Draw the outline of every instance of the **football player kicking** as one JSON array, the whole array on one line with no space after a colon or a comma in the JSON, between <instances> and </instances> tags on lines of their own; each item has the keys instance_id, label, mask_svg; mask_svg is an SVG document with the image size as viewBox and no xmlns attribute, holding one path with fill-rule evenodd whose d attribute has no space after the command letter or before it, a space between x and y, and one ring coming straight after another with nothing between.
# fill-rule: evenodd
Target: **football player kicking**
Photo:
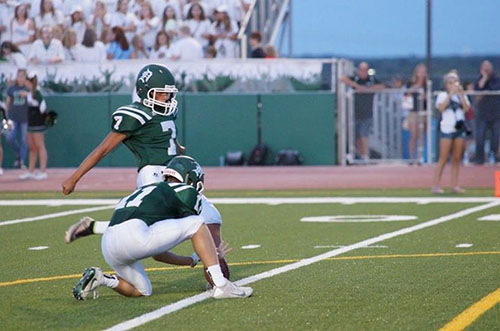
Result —
<instances>
[{"instance_id":1,"label":"football player kicking","mask_svg":"<svg viewBox=\"0 0 500 331\"><path fill-rule=\"evenodd\" d=\"M191 239L194 250L201 259L215 285L210 294L216 299L229 298L243 298L251 296L253 292L252 287L238 287L223 276L218 260L215 246L210 233L200 213L202 207L201 196L197 189L201 184L193 170L189 175L190 185L186 184L172 176L165 176L167 181L143 186L121 200L116 206L111 221L102 238L101 249L106 262L112 267L116 275L104 274L98 266L88 268L73 289L73 295L78 300L86 300L92 292L94 298L98 297L97 287L106 286L127 297L151 296L152 292L151 283L140 260L154 256L160 256L187 239ZM197 165L197 169L202 169Z\"/></svg>"},{"instance_id":2,"label":"football player kicking","mask_svg":"<svg viewBox=\"0 0 500 331\"><path fill-rule=\"evenodd\" d=\"M107 136L87 157L73 173L73 174L62 183L62 192L67 195L73 192L79 180L112 150L122 143L133 153L137 160L139 170L136 184L137 188L162 181L162 174L170 160L176 155L184 153L185 148L177 142L175 121L177 113L176 89L174 76L164 65L152 64L145 66L139 73L136 82L136 92L140 100L129 105L119 107L112 115L112 124L111 131ZM71 227L66 231L65 242L69 243L82 236L93 234L103 234L110 222L93 221L89 218L85 218ZM202 194L202 213L217 248L221 246L221 215L214 205L210 203L206 197Z\"/></svg>"}]
</instances>

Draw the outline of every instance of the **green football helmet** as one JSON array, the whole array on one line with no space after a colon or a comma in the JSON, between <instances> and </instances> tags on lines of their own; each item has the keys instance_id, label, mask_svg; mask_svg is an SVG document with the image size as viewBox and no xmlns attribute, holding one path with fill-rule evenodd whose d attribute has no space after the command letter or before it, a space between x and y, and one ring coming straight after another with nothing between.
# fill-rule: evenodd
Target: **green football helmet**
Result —
<instances>
[{"instance_id":1,"label":"green football helmet","mask_svg":"<svg viewBox=\"0 0 500 331\"><path fill-rule=\"evenodd\" d=\"M157 64L148 64L138 74L136 82L136 90L137 94L140 98L141 103L145 106L151 108L154 113L165 116L169 116L175 112L177 107L176 94L178 90L175 85L175 78L168 68L163 65ZM170 96L166 102L163 102L156 100L156 92L165 92L170 93Z\"/></svg>"},{"instance_id":2,"label":"green football helmet","mask_svg":"<svg viewBox=\"0 0 500 331\"><path fill-rule=\"evenodd\" d=\"M197 191L202 192L204 189L204 173L199 163L192 158L188 156L176 156L168 163L167 168L163 172L163 176L167 179L168 177L172 177L183 183L190 185L197 189Z\"/></svg>"}]
</instances>

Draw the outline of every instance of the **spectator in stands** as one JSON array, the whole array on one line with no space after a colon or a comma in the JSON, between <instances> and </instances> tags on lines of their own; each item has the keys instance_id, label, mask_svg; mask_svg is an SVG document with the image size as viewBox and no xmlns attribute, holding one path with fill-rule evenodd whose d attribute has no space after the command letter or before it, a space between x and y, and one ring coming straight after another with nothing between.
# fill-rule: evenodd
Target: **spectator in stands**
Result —
<instances>
[{"instance_id":1,"label":"spectator in stands","mask_svg":"<svg viewBox=\"0 0 500 331\"><path fill-rule=\"evenodd\" d=\"M491 159L495 163L500 161L499 152L500 126L500 96L486 96L477 97L477 113L475 118L476 124L476 130L475 134L476 140L476 144L475 163L482 165L485 161L484 149L487 131L491 131L490 147ZM500 91L500 78L497 77L494 71L493 66L490 61L482 61L480 68L480 76L475 85L475 89L479 91Z\"/></svg>"},{"instance_id":2,"label":"spectator in stands","mask_svg":"<svg viewBox=\"0 0 500 331\"><path fill-rule=\"evenodd\" d=\"M455 71L450 71L444 78L445 91L439 93L436 100L436 109L441 112L442 118L440 124L440 153L439 158L435 172L432 192L436 194L441 194L445 192L440 188L440 182L444 168L448 160L450 150L453 149L452 164L452 191L455 193L463 193L464 191L458 184L459 170L464 147L464 139L466 134L465 123L465 112L470 111L470 103L460 83L458 75Z\"/></svg>"},{"instance_id":3,"label":"spectator in stands","mask_svg":"<svg viewBox=\"0 0 500 331\"><path fill-rule=\"evenodd\" d=\"M215 0L216 7L217 6L225 5L228 9L228 14L231 19L236 22L239 27L241 25L240 24L243 19L244 15L248 9L250 1L246 0Z\"/></svg>"},{"instance_id":4,"label":"spectator in stands","mask_svg":"<svg viewBox=\"0 0 500 331\"><path fill-rule=\"evenodd\" d=\"M250 37L249 42L251 49L251 53L250 57L253 58L264 58L267 56L266 55L261 45L262 37L261 33L259 31L255 31L250 34Z\"/></svg>"},{"instance_id":5,"label":"spectator in stands","mask_svg":"<svg viewBox=\"0 0 500 331\"><path fill-rule=\"evenodd\" d=\"M264 51L266 60L267 59L271 59L278 58L278 54L274 46L269 44L265 46L264 47Z\"/></svg>"},{"instance_id":6,"label":"spectator in stands","mask_svg":"<svg viewBox=\"0 0 500 331\"><path fill-rule=\"evenodd\" d=\"M369 139L368 139L373 123L373 102L374 92L384 88L384 85L377 80L374 75L369 75L369 66L367 62L361 62L358 66L356 74L350 77L345 76L340 80L348 86L356 90L354 101L356 148L358 155L364 163L369 161Z\"/></svg>"},{"instance_id":7,"label":"spectator in stands","mask_svg":"<svg viewBox=\"0 0 500 331\"><path fill-rule=\"evenodd\" d=\"M133 59L145 59L149 58L149 55L147 50L146 49L143 39L140 35L135 35L132 40L132 52L130 58Z\"/></svg>"},{"instance_id":8,"label":"spectator in stands","mask_svg":"<svg viewBox=\"0 0 500 331\"><path fill-rule=\"evenodd\" d=\"M17 46L9 41L5 41L1 44L0 53L0 61L9 63L19 68L26 68L26 64L27 62L25 57Z\"/></svg>"},{"instance_id":9,"label":"spectator in stands","mask_svg":"<svg viewBox=\"0 0 500 331\"><path fill-rule=\"evenodd\" d=\"M6 109L8 113L8 117L13 123L14 129L8 134L7 139L8 143L12 146L15 154L15 160L14 167L24 168L27 154L27 142L28 98L30 91L26 85L26 69L22 68L18 69L15 83L7 89Z\"/></svg>"},{"instance_id":10,"label":"spectator in stands","mask_svg":"<svg viewBox=\"0 0 500 331\"><path fill-rule=\"evenodd\" d=\"M89 28L85 31L82 43L75 46L74 52L75 60L80 63L84 62L91 63L101 62L106 60L106 50L104 44L100 41L97 40L96 32L91 28Z\"/></svg>"},{"instance_id":11,"label":"spectator in stands","mask_svg":"<svg viewBox=\"0 0 500 331\"><path fill-rule=\"evenodd\" d=\"M167 6L166 6L163 12L162 21L161 26L162 24L163 29L168 33L170 40L174 40L177 38L178 32L177 33L178 28L178 24L179 20L177 20L175 11L173 6L169 5Z\"/></svg>"},{"instance_id":12,"label":"spectator in stands","mask_svg":"<svg viewBox=\"0 0 500 331\"><path fill-rule=\"evenodd\" d=\"M139 17L137 24L137 34L142 36L143 42L145 46L148 51L152 49L155 42L156 35L160 28L160 19L153 14L152 7L149 1L144 1L141 6Z\"/></svg>"},{"instance_id":13,"label":"spectator in stands","mask_svg":"<svg viewBox=\"0 0 500 331\"><path fill-rule=\"evenodd\" d=\"M97 0L95 3L95 7L93 13L89 18L88 25L93 28L98 36L102 36L106 29L110 27L111 15L107 12L107 8L106 3L102 0Z\"/></svg>"},{"instance_id":14,"label":"spectator in stands","mask_svg":"<svg viewBox=\"0 0 500 331\"><path fill-rule=\"evenodd\" d=\"M70 16L67 19L67 23L66 25L68 29L72 29L76 32L77 42L77 43L81 43L83 39L83 35L87 27L87 24L84 16L82 7L79 5L75 5Z\"/></svg>"},{"instance_id":15,"label":"spectator in stands","mask_svg":"<svg viewBox=\"0 0 500 331\"><path fill-rule=\"evenodd\" d=\"M426 97L425 93L427 84L427 67L422 62L415 67L412 78L406 87L413 90L423 89L423 94L416 92L417 91L406 94L411 97L411 105L407 119L409 131L411 135L409 143L410 160L408 164L412 165L415 163L416 157L415 153L416 151L417 141L419 141L420 146L423 146L425 135L420 135L420 131L425 133L426 126L426 122L424 118L420 117L418 113L419 109L419 105L423 108L420 110L426 110ZM423 161L419 159L416 162L420 165ZM421 123L422 128L419 127Z\"/></svg>"},{"instance_id":16,"label":"spectator in stands","mask_svg":"<svg viewBox=\"0 0 500 331\"><path fill-rule=\"evenodd\" d=\"M201 43L204 49L207 47L211 38L211 25L210 20L206 19L203 7L199 4L195 3L190 8L187 15L187 19L186 24L190 27L193 37Z\"/></svg>"},{"instance_id":17,"label":"spectator in stands","mask_svg":"<svg viewBox=\"0 0 500 331\"><path fill-rule=\"evenodd\" d=\"M173 43L171 47L170 54L170 59L175 60L193 60L203 58L203 54L202 45L195 39L191 35L190 27L186 25L182 25L179 29L180 39Z\"/></svg>"},{"instance_id":18,"label":"spectator in stands","mask_svg":"<svg viewBox=\"0 0 500 331\"><path fill-rule=\"evenodd\" d=\"M64 23L64 17L61 11L55 8L52 0L41 0L40 5L40 14L35 17L35 25L38 32L44 26L48 26L52 27L56 25L62 26Z\"/></svg>"},{"instance_id":19,"label":"spectator in stands","mask_svg":"<svg viewBox=\"0 0 500 331\"><path fill-rule=\"evenodd\" d=\"M41 29L41 39L36 40L33 44L31 48L30 53L27 60L34 64L55 64L60 63L65 60L64 49L62 43L58 39L53 38L51 26L43 26Z\"/></svg>"},{"instance_id":20,"label":"spectator in stands","mask_svg":"<svg viewBox=\"0 0 500 331\"><path fill-rule=\"evenodd\" d=\"M229 18L226 6L218 6L216 12L216 18L212 25L213 35L215 39L215 46L217 50L217 58L234 58L238 56L237 51L238 47L236 40L237 40L238 30L237 24Z\"/></svg>"},{"instance_id":21,"label":"spectator in stands","mask_svg":"<svg viewBox=\"0 0 500 331\"><path fill-rule=\"evenodd\" d=\"M127 41L131 41L132 38L136 31L137 18L133 12L129 11L129 0L119 0L117 6L117 10L111 16L110 27L121 27L126 36Z\"/></svg>"},{"instance_id":22,"label":"spectator in stands","mask_svg":"<svg viewBox=\"0 0 500 331\"><path fill-rule=\"evenodd\" d=\"M170 38L168 34L163 30L160 30L157 34L154 46L150 54L150 59L160 59L167 58L169 54L170 42Z\"/></svg>"},{"instance_id":23,"label":"spectator in stands","mask_svg":"<svg viewBox=\"0 0 500 331\"><path fill-rule=\"evenodd\" d=\"M206 50L206 55L205 57L209 59L213 59L216 58L217 54L217 50L213 45L209 45Z\"/></svg>"},{"instance_id":24,"label":"spectator in stands","mask_svg":"<svg viewBox=\"0 0 500 331\"><path fill-rule=\"evenodd\" d=\"M217 5L215 2L216 0L209 1L193 0L188 1L183 7L182 17L183 19L187 19L188 13L190 10L192 6L196 4L201 6L202 7L204 12L207 19L213 19L214 9Z\"/></svg>"},{"instance_id":25,"label":"spectator in stands","mask_svg":"<svg viewBox=\"0 0 500 331\"><path fill-rule=\"evenodd\" d=\"M4 41L6 41L10 40L9 37L8 30L13 15L11 13L11 6L4 0L0 0L0 43Z\"/></svg>"},{"instance_id":26,"label":"spectator in stands","mask_svg":"<svg viewBox=\"0 0 500 331\"><path fill-rule=\"evenodd\" d=\"M179 21L181 21L183 17L181 7L182 4L183 6L182 0L154 0L156 1L152 2L154 12L158 15L161 13L163 17L167 6L170 6L174 10L176 19ZM165 22L163 22L163 26L165 29Z\"/></svg>"},{"instance_id":27,"label":"spectator in stands","mask_svg":"<svg viewBox=\"0 0 500 331\"><path fill-rule=\"evenodd\" d=\"M95 0L64 0L61 10L65 16L70 16L73 12L75 8L75 6L79 6L82 8L83 16L86 18L90 17L92 13L94 8L95 3L94 5ZM101 1L103 0L99 0L97 1Z\"/></svg>"},{"instance_id":28,"label":"spectator in stands","mask_svg":"<svg viewBox=\"0 0 500 331\"><path fill-rule=\"evenodd\" d=\"M46 130L45 120L43 115L47 109L46 104L42 94L38 88L38 80L36 75L31 75L25 83L30 90L28 98L28 102L29 106L28 111L28 132L27 137L29 152L29 162L28 171L20 175L19 178L24 180L28 179L43 180L47 178L46 170L48 157L45 145L44 131ZM37 159L39 162L40 171L35 173L35 170Z\"/></svg>"},{"instance_id":29,"label":"spectator in stands","mask_svg":"<svg viewBox=\"0 0 500 331\"><path fill-rule=\"evenodd\" d=\"M113 60L114 59L130 59L131 54L132 50L125 36L124 31L121 27L116 26L111 29L111 40L112 40L107 49L107 59Z\"/></svg>"},{"instance_id":30,"label":"spectator in stands","mask_svg":"<svg viewBox=\"0 0 500 331\"><path fill-rule=\"evenodd\" d=\"M72 30L71 28L66 30L63 37L62 44L64 48L65 60L70 61L75 61L76 59L75 51L75 47L78 43L77 38L77 33L73 28Z\"/></svg>"},{"instance_id":31,"label":"spectator in stands","mask_svg":"<svg viewBox=\"0 0 500 331\"><path fill-rule=\"evenodd\" d=\"M35 39L35 27L34 23L28 16L27 5L19 5L15 7L15 12L14 17L10 22L9 30L10 38L9 38L11 42L18 46L22 53L26 56L28 55L32 44Z\"/></svg>"},{"instance_id":32,"label":"spectator in stands","mask_svg":"<svg viewBox=\"0 0 500 331\"><path fill-rule=\"evenodd\" d=\"M62 26L58 25L52 27L52 34L53 38L62 42L62 41L64 37L65 31Z\"/></svg>"}]
</instances>

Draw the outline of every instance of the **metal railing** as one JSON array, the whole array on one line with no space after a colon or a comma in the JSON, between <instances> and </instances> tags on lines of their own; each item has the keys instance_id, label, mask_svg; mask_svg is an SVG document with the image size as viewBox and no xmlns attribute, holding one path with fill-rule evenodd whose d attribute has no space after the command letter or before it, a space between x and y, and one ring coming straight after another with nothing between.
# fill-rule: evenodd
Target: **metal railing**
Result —
<instances>
[{"instance_id":1,"label":"metal railing","mask_svg":"<svg viewBox=\"0 0 500 331\"><path fill-rule=\"evenodd\" d=\"M340 140L344 142L340 147L345 150L339 154L341 155L340 164L356 164L366 163L366 160L362 160L356 157L356 120L355 97L363 95L368 96L373 95L372 108L363 110L372 114L362 116L372 120L372 124L369 136L369 143L370 159L378 163L399 162L403 162L403 122L406 117L409 110L403 107L403 98L409 94L417 94L417 116L419 136L423 137L425 133L424 127L428 121L428 117L424 107L424 98L425 94L423 89L385 89L374 91L357 91L352 89L348 89L345 95L345 106L338 109L345 114L340 115L343 122L341 131L339 131ZM423 138L418 144L417 153L417 158L421 163L424 158ZM358 108L358 112L363 111Z\"/></svg>"}]
</instances>

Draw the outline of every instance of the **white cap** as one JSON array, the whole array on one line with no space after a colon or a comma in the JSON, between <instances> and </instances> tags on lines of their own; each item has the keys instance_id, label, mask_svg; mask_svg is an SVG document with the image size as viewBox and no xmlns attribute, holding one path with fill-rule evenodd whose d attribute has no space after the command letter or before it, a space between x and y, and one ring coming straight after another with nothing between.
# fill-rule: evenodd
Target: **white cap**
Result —
<instances>
[{"instance_id":1,"label":"white cap","mask_svg":"<svg viewBox=\"0 0 500 331\"><path fill-rule=\"evenodd\" d=\"M225 5L221 5L217 7L216 10L218 12L226 12L227 14L228 10L228 7Z\"/></svg>"},{"instance_id":2,"label":"white cap","mask_svg":"<svg viewBox=\"0 0 500 331\"><path fill-rule=\"evenodd\" d=\"M72 7L71 14L74 14L76 12L83 12L83 10L82 6L78 5L76 5Z\"/></svg>"}]
</instances>

